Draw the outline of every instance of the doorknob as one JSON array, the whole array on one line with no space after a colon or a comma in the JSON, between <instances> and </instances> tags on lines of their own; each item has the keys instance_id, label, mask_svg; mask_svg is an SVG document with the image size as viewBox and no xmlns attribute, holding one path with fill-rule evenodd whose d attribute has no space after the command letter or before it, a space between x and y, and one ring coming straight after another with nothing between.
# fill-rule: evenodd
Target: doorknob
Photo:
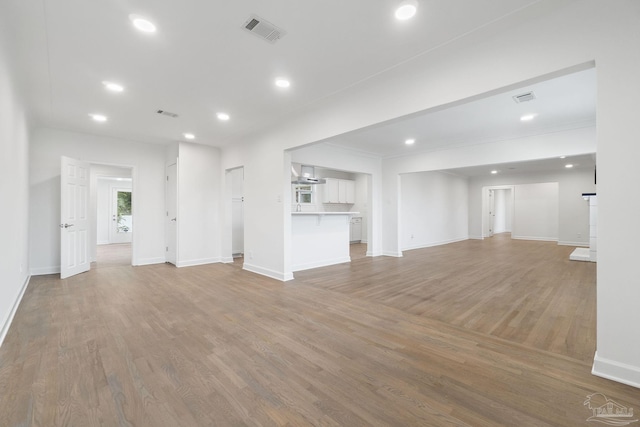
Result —
<instances>
[{"instance_id":1,"label":"doorknob","mask_svg":"<svg viewBox=\"0 0 640 427\"><path fill-rule=\"evenodd\" d=\"M177 218L172 218L171 221L175 222Z\"/></svg>"},{"instance_id":2,"label":"doorknob","mask_svg":"<svg viewBox=\"0 0 640 427\"><path fill-rule=\"evenodd\" d=\"M60 224L59 227L62 228L66 228L64 229L71 227L73 227L73 224L69 224L65 223L66 224Z\"/></svg>"}]
</instances>

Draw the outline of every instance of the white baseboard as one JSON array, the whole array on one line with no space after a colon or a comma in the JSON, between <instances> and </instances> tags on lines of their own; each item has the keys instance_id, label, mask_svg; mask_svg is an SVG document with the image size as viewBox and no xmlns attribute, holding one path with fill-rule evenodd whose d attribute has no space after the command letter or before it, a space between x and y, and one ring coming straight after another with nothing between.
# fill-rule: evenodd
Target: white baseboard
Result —
<instances>
[{"instance_id":1,"label":"white baseboard","mask_svg":"<svg viewBox=\"0 0 640 427\"><path fill-rule=\"evenodd\" d=\"M0 330L0 346L1 346L8 332L15 315L30 281L31 276L27 276L23 284L19 294L16 300L13 305L8 317L2 326Z\"/></svg>"},{"instance_id":2,"label":"white baseboard","mask_svg":"<svg viewBox=\"0 0 640 427\"><path fill-rule=\"evenodd\" d=\"M367 251L365 255L368 257L374 257L383 256L383 252L379 251Z\"/></svg>"},{"instance_id":3,"label":"white baseboard","mask_svg":"<svg viewBox=\"0 0 640 427\"><path fill-rule=\"evenodd\" d=\"M61 266L51 266L53 267L48 267L30 268L30 272L31 276L47 275L52 274L60 274L61 270Z\"/></svg>"},{"instance_id":4,"label":"white baseboard","mask_svg":"<svg viewBox=\"0 0 640 427\"><path fill-rule=\"evenodd\" d=\"M146 258L140 259L135 261L134 266L140 266L157 264L161 264L166 262L166 259L163 257L157 257L155 258Z\"/></svg>"},{"instance_id":5,"label":"white baseboard","mask_svg":"<svg viewBox=\"0 0 640 427\"><path fill-rule=\"evenodd\" d=\"M107 245L111 243L107 240L103 241L99 241L95 243L98 245Z\"/></svg>"},{"instance_id":6,"label":"white baseboard","mask_svg":"<svg viewBox=\"0 0 640 427\"><path fill-rule=\"evenodd\" d=\"M232 256L230 257L222 257L220 262L225 263L233 263L234 259Z\"/></svg>"},{"instance_id":7,"label":"white baseboard","mask_svg":"<svg viewBox=\"0 0 640 427\"><path fill-rule=\"evenodd\" d=\"M387 251L383 251L382 254L383 256L398 257L403 257L403 256L402 252Z\"/></svg>"},{"instance_id":8,"label":"white baseboard","mask_svg":"<svg viewBox=\"0 0 640 427\"><path fill-rule=\"evenodd\" d=\"M481 235L470 235L469 238L471 240L482 240L485 238Z\"/></svg>"},{"instance_id":9,"label":"white baseboard","mask_svg":"<svg viewBox=\"0 0 640 427\"><path fill-rule=\"evenodd\" d=\"M417 245L403 248L402 251L409 250L420 249L425 248L443 245L462 241L468 240L467 236L462 238L460 238L443 241L433 242L422 245Z\"/></svg>"},{"instance_id":10,"label":"white baseboard","mask_svg":"<svg viewBox=\"0 0 640 427\"><path fill-rule=\"evenodd\" d=\"M550 237L546 237L520 236L516 236L512 235L512 239L519 240L543 241L556 242L558 242L558 238Z\"/></svg>"},{"instance_id":11,"label":"white baseboard","mask_svg":"<svg viewBox=\"0 0 640 427\"><path fill-rule=\"evenodd\" d=\"M350 256L341 257L332 259L325 260L296 265L293 266L292 269L293 272L306 270L316 268L339 264L352 262Z\"/></svg>"},{"instance_id":12,"label":"white baseboard","mask_svg":"<svg viewBox=\"0 0 640 427\"><path fill-rule=\"evenodd\" d=\"M580 242L562 241L558 241L558 245L566 246L585 247L589 248L589 242Z\"/></svg>"},{"instance_id":13,"label":"white baseboard","mask_svg":"<svg viewBox=\"0 0 640 427\"><path fill-rule=\"evenodd\" d=\"M178 268L185 267L203 265L215 263L220 263L222 258L218 257L217 258L195 259L196 260L178 261L176 265Z\"/></svg>"},{"instance_id":14,"label":"white baseboard","mask_svg":"<svg viewBox=\"0 0 640 427\"><path fill-rule=\"evenodd\" d=\"M293 273L290 272L288 273L279 272L261 267L250 264L249 265L246 261L243 265L243 270L269 277L281 281L286 281L293 280Z\"/></svg>"},{"instance_id":15,"label":"white baseboard","mask_svg":"<svg viewBox=\"0 0 640 427\"><path fill-rule=\"evenodd\" d=\"M596 352L592 369L592 374L604 378L638 388L640 388L640 367L630 365L599 357L597 352Z\"/></svg>"}]
</instances>

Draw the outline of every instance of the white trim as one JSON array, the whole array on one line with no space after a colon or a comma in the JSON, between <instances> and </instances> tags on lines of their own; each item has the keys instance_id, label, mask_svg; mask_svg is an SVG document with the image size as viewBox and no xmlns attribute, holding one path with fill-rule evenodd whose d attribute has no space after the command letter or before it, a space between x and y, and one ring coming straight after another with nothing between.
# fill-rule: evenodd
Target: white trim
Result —
<instances>
[{"instance_id":1,"label":"white trim","mask_svg":"<svg viewBox=\"0 0 640 427\"><path fill-rule=\"evenodd\" d=\"M374 257L383 256L383 253L380 251L371 251L367 250L365 256L370 257Z\"/></svg>"},{"instance_id":2,"label":"white trim","mask_svg":"<svg viewBox=\"0 0 640 427\"><path fill-rule=\"evenodd\" d=\"M523 236L516 236L512 235L512 239L519 240L543 241L556 242L558 242L558 238L548 237L543 237Z\"/></svg>"},{"instance_id":3,"label":"white trim","mask_svg":"<svg viewBox=\"0 0 640 427\"><path fill-rule=\"evenodd\" d=\"M133 265L136 266L140 266L156 264L161 264L166 262L166 259L163 257L157 257L155 258L145 258L137 260Z\"/></svg>"},{"instance_id":4,"label":"white trim","mask_svg":"<svg viewBox=\"0 0 640 427\"><path fill-rule=\"evenodd\" d=\"M96 242L96 245L107 245L111 243L107 240L108 241L100 241Z\"/></svg>"},{"instance_id":5,"label":"white trim","mask_svg":"<svg viewBox=\"0 0 640 427\"><path fill-rule=\"evenodd\" d=\"M403 257L403 255L401 251L399 252L387 251L383 251L382 254L383 256L398 257Z\"/></svg>"},{"instance_id":6,"label":"white trim","mask_svg":"<svg viewBox=\"0 0 640 427\"><path fill-rule=\"evenodd\" d=\"M597 351L596 352L592 369L592 374L604 378L638 388L640 388L640 367L627 364L599 357Z\"/></svg>"},{"instance_id":7,"label":"white trim","mask_svg":"<svg viewBox=\"0 0 640 427\"><path fill-rule=\"evenodd\" d=\"M460 238L443 241L428 243L424 245L411 246L409 247L402 248L403 251L407 250L411 250L425 248L443 245L462 241L465 241L469 239L468 237L462 237L464 238Z\"/></svg>"},{"instance_id":8,"label":"white trim","mask_svg":"<svg viewBox=\"0 0 640 427\"><path fill-rule=\"evenodd\" d=\"M346 257L341 257L327 260L317 261L302 264L294 265L291 270L295 272L297 271L301 271L316 268L339 264L352 262L350 256L344 256Z\"/></svg>"},{"instance_id":9,"label":"white trim","mask_svg":"<svg viewBox=\"0 0 640 427\"><path fill-rule=\"evenodd\" d=\"M45 275L54 274L60 274L61 270L61 266L50 266L52 267L48 267L32 268L30 270L30 274L33 276Z\"/></svg>"},{"instance_id":10,"label":"white trim","mask_svg":"<svg viewBox=\"0 0 640 427\"><path fill-rule=\"evenodd\" d=\"M580 242L562 241L558 241L558 245L567 246L586 247L588 248L589 246L589 242Z\"/></svg>"},{"instance_id":11,"label":"white trim","mask_svg":"<svg viewBox=\"0 0 640 427\"><path fill-rule=\"evenodd\" d=\"M232 263L234 262L234 258L232 256L230 257L221 257L220 262L225 263Z\"/></svg>"},{"instance_id":12,"label":"white trim","mask_svg":"<svg viewBox=\"0 0 640 427\"><path fill-rule=\"evenodd\" d=\"M286 281L293 280L293 273L290 272L288 273L279 272L261 267L246 263L243 264L243 270L269 277L281 281Z\"/></svg>"},{"instance_id":13,"label":"white trim","mask_svg":"<svg viewBox=\"0 0 640 427\"><path fill-rule=\"evenodd\" d=\"M481 235L469 235L468 239L473 240L484 240L484 237Z\"/></svg>"},{"instance_id":14,"label":"white trim","mask_svg":"<svg viewBox=\"0 0 640 427\"><path fill-rule=\"evenodd\" d=\"M220 257L216 257L216 258L194 259L196 260L179 261L177 262L176 267L186 267L202 265L217 263L221 263L221 259Z\"/></svg>"},{"instance_id":15,"label":"white trim","mask_svg":"<svg viewBox=\"0 0 640 427\"><path fill-rule=\"evenodd\" d=\"M14 303L9 315L0 330L0 346L1 346L9 330L15 315L30 281L31 275L27 276L18 296L18 297Z\"/></svg>"}]
</instances>

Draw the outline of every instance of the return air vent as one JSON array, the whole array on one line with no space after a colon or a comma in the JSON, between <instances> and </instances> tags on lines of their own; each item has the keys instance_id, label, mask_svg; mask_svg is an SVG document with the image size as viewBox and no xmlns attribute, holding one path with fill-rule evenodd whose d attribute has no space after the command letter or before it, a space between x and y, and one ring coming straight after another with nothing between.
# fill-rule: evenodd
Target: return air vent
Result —
<instances>
[{"instance_id":1,"label":"return air vent","mask_svg":"<svg viewBox=\"0 0 640 427\"><path fill-rule=\"evenodd\" d=\"M535 99L536 99L534 92L530 91L531 92L528 92L513 96L514 101L517 103L521 103L531 101Z\"/></svg>"},{"instance_id":2,"label":"return air vent","mask_svg":"<svg viewBox=\"0 0 640 427\"><path fill-rule=\"evenodd\" d=\"M251 15L242 26L246 30L252 34L272 44L273 44L287 33L286 31L255 15Z\"/></svg>"},{"instance_id":3,"label":"return air vent","mask_svg":"<svg viewBox=\"0 0 640 427\"><path fill-rule=\"evenodd\" d=\"M178 114L170 112L165 110L159 109L158 111L157 109L157 114L163 115L166 116L173 118L177 118L178 116Z\"/></svg>"}]
</instances>

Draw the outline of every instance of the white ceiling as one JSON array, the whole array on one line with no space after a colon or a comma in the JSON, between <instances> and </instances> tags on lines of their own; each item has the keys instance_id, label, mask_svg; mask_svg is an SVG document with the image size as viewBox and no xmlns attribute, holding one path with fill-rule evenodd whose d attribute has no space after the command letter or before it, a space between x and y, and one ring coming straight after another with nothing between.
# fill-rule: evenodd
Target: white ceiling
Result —
<instances>
[{"instance_id":1,"label":"white ceiling","mask_svg":"<svg viewBox=\"0 0 640 427\"><path fill-rule=\"evenodd\" d=\"M587 169L593 172L596 164L596 155L594 153L582 155L570 156L563 158L540 159L532 161L522 162L516 162L468 167L462 168L443 170L442 172L446 172L468 177L491 176L491 172L495 170L499 176L507 175L531 173L556 172L562 172L579 169ZM568 164L574 165L570 170L564 166Z\"/></svg>"},{"instance_id":2,"label":"white ceiling","mask_svg":"<svg viewBox=\"0 0 640 427\"><path fill-rule=\"evenodd\" d=\"M18 55L20 76L26 80L29 102L38 123L47 126L148 142L164 143L181 139L184 132L196 133L197 142L224 147L248 134L286 120L288 116L400 63L460 37L472 35L475 30L534 4L539 0L421 0L418 14L412 21L396 21L392 14L399 0L330 0L301 2L294 0L193 1L188 2L166 1L6 0L0 7L8 22L1 31ZM433 137L428 144L461 143L474 136L485 137L498 119L487 114L475 115L472 105L459 107L471 119L455 129L432 125L438 119L426 117L421 125L415 118L404 124L406 133L431 132ZM558 126L550 118L554 114L571 123L589 121L592 94L581 94L544 112L534 126ZM387 155L394 150L387 145L396 141L395 133L404 126L399 122L388 128L381 127L353 137L348 143L358 148ZM288 31L274 46L245 32L240 25L253 13ZM131 12L146 16L155 22L159 31L152 35L138 33L127 19ZM100 83L104 80L116 81L127 87L123 94L107 93ZM290 77L293 86L287 91L278 90L272 83L276 76ZM89 120L88 113L102 113L110 117L108 122L100 124ZM226 111L232 116L229 122L219 122L215 117L216 111ZM156 115L157 108L180 114L178 119ZM497 133L504 135L514 132L514 125ZM509 113L516 117L519 111L510 105ZM541 86L541 106L547 95ZM500 122L503 126L510 119L503 116ZM583 108L571 110L578 103ZM443 123L454 121L450 116Z\"/></svg>"},{"instance_id":3,"label":"white ceiling","mask_svg":"<svg viewBox=\"0 0 640 427\"><path fill-rule=\"evenodd\" d=\"M406 155L420 151L426 151L505 140L596 125L596 71L592 68L540 82L448 108L424 112L329 139L323 142L385 157ZM512 97L532 90L537 99L517 104ZM527 114L538 114L533 120L524 122L519 118ZM409 147L403 142L410 138L417 141Z\"/></svg>"}]
</instances>

